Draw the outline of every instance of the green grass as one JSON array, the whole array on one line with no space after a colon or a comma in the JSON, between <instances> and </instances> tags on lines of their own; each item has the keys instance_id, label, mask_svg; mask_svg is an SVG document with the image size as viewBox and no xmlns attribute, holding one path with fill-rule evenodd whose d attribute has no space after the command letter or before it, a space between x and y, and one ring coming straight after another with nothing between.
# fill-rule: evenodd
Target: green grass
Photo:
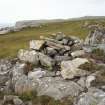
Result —
<instances>
[{"instance_id":1,"label":"green grass","mask_svg":"<svg viewBox=\"0 0 105 105\"><path fill-rule=\"evenodd\" d=\"M88 30L87 29L82 27L85 22L87 21L91 23L98 22L95 20L85 20L81 21L69 21L58 23L51 23L43 25L42 25L41 29L40 27L32 28L28 28L24 29L19 32L15 32L9 33L5 35L1 35L0 38L0 58L9 57L14 57L16 56L19 49L23 48L27 49L29 45L28 44L30 40L35 39L39 39L39 38L41 35L46 36L48 36L53 33L60 32L60 31L66 34L67 35L73 35L77 36L81 38L85 38L87 36L88 32ZM103 25L105 22L105 20L104 22Z\"/></svg>"},{"instance_id":2,"label":"green grass","mask_svg":"<svg viewBox=\"0 0 105 105\"><path fill-rule=\"evenodd\" d=\"M30 101L31 100L33 105L73 105L74 98L72 97L66 97L61 100L56 100L52 97L46 96L47 95L37 96L37 92L32 92L28 94L25 93L19 96L19 98L23 100L23 102L28 101Z\"/></svg>"}]
</instances>

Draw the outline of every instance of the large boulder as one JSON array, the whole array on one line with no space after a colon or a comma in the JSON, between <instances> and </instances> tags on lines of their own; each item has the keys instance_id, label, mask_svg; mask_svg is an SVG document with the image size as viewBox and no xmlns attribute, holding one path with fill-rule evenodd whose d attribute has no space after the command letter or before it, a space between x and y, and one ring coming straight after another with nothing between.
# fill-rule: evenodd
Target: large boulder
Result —
<instances>
[{"instance_id":1,"label":"large boulder","mask_svg":"<svg viewBox=\"0 0 105 105\"><path fill-rule=\"evenodd\" d=\"M38 57L38 53L36 51L32 50L25 50L21 49L18 53L18 57L21 61L33 63L33 64L37 65L39 61Z\"/></svg>"},{"instance_id":2,"label":"large boulder","mask_svg":"<svg viewBox=\"0 0 105 105\"><path fill-rule=\"evenodd\" d=\"M97 28L91 31L90 32L86 39L84 44L88 45L101 44L105 44L105 29L103 28L97 27Z\"/></svg>"},{"instance_id":3,"label":"large boulder","mask_svg":"<svg viewBox=\"0 0 105 105\"><path fill-rule=\"evenodd\" d=\"M41 46L42 48L45 42L44 40L31 40L30 43L30 49L39 50L40 50Z\"/></svg>"},{"instance_id":4,"label":"large boulder","mask_svg":"<svg viewBox=\"0 0 105 105\"><path fill-rule=\"evenodd\" d=\"M52 97L57 100L59 100L66 97L71 96L69 97L73 98L79 95L83 90L83 88L79 86L79 85L72 81L66 81L62 79L64 78L58 77L47 77L39 78L41 77L36 78L33 76L29 74L28 77L24 75L18 79L15 85L15 93L20 94L20 95L24 93L26 94L30 94L30 92L32 92L36 91L38 96L46 95Z\"/></svg>"},{"instance_id":5,"label":"large boulder","mask_svg":"<svg viewBox=\"0 0 105 105\"><path fill-rule=\"evenodd\" d=\"M71 61L62 61L61 64L61 74L64 79L71 79L77 76L82 76L87 74L88 72L84 70L78 68L79 66L89 61L85 58L77 58Z\"/></svg>"},{"instance_id":6,"label":"large boulder","mask_svg":"<svg viewBox=\"0 0 105 105\"><path fill-rule=\"evenodd\" d=\"M81 56L85 54L85 51L83 50L78 50L71 53L72 58L73 57L77 57Z\"/></svg>"},{"instance_id":7,"label":"large boulder","mask_svg":"<svg viewBox=\"0 0 105 105\"><path fill-rule=\"evenodd\" d=\"M60 77L54 77L56 78L52 77L44 77L46 78L41 78L39 81L39 85L37 89L37 92L39 96L44 95L46 95L52 97L57 100L64 98L69 96L73 98L74 97L78 96L80 92L84 91L82 90L84 89L79 86L79 85L72 81L65 81Z\"/></svg>"}]
</instances>

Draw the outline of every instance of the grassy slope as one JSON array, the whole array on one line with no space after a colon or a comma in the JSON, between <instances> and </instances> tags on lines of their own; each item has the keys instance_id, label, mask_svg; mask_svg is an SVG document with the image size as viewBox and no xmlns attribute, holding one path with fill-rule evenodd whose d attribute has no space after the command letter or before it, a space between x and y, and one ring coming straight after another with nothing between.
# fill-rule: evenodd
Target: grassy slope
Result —
<instances>
[{"instance_id":1,"label":"grassy slope","mask_svg":"<svg viewBox=\"0 0 105 105\"><path fill-rule=\"evenodd\" d=\"M27 48L28 46L28 44L29 40L34 39L39 39L39 36L43 35L46 36L51 35L49 34L55 33L60 31L65 33L67 35L73 35L77 36L81 38L85 38L88 33L88 30L82 27L85 21L93 22L97 20L84 20L82 21L72 21L57 23L52 23L44 25L40 28L41 27L34 28L30 28L24 29L19 32L11 33L1 36L0 37L0 58L9 57L9 56L12 57L16 56L18 50L22 48Z\"/></svg>"}]
</instances>

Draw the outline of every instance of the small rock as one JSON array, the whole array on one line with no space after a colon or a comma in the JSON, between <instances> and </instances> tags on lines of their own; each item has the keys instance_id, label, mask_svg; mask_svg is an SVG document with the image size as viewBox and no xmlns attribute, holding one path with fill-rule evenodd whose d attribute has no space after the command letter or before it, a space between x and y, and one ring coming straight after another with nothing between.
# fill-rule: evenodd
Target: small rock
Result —
<instances>
[{"instance_id":1,"label":"small rock","mask_svg":"<svg viewBox=\"0 0 105 105\"><path fill-rule=\"evenodd\" d=\"M24 105L33 105L32 102L33 101L29 101L24 103L26 104Z\"/></svg>"},{"instance_id":2,"label":"small rock","mask_svg":"<svg viewBox=\"0 0 105 105\"><path fill-rule=\"evenodd\" d=\"M86 77L81 77L77 82L81 87L85 88L86 86Z\"/></svg>"},{"instance_id":3,"label":"small rock","mask_svg":"<svg viewBox=\"0 0 105 105\"><path fill-rule=\"evenodd\" d=\"M81 86L85 88L85 87L88 88L93 87L96 80L96 77L93 75L92 75L85 77L81 77L79 81L77 83L81 85Z\"/></svg>"},{"instance_id":4,"label":"small rock","mask_svg":"<svg viewBox=\"0 0 105 105\"><path fill-rule=\"evenodd\" d=\"M65 53L70 51L70 47L66 46L64 46L65 48L59 50L59 55L63 56Z\"/></svg>"},{"instance_id":5,"label":"small rock","mask_svg":"<svg viewBox=\"0 0 105 105\"><path fill-rule=\"evenodd\" d=\"M73 40L71 40L68 42L68 46L73 46L74 44Z\"/></svg>"},{"instance_id":6,"label":"small rock","mask_svg":"<svg viewBox=\"0 0 105 105\"><path fill-rule=\"evenodd\" d=\"M55 77L56 75L55 71L47 71L46 69L46 73L45 77Z\"/></svg>"},{"instance_id":7,"label":"small rock","mask_svg":"<svg viewBox=\"0 0 105 105\"><path fill-rule=\"evenodd\" d=\"M49 56L42 54L44 53L39 53L39 58L41 65L45 67L49 70L52 70L52 66L53 67L55 62L54 61L51 57L47 57Z\"/></svg>"},{"instance_id":8,"label":"small rock","mask_svg":"<svg viewBox=\"0 0 105 105\"><path fill-rule=\"evenodd\" d=\"M72 51L82 50L83 46L81 43L76 43L78 44L74 44L71 48L71 52Z\"/></svg>"},{"instance_id":9,"label":"small rock","mask_svg":"<svg viewBox=\"0 0 105 105\"><path fill-rule=\"evenodd\" d=\"M93 75L91 75L87 77L86 82L86 87L88 88L92 86L92 83L94 83L96 79L97 78Z\"/></svg>"},{"instance_id":10,"label":"small rock","mask_svg":"<svg viewBox=\"0 0 105 105\"><path fill-rule=\"evenodd\" d=\"M39 70L30 72L28 74L28 78L32 79L37 78L41 78L46 75L46 72L41 70L40 68Z\"/></svg>"},{"instance_id":11,"label":"small rock","mask_svg":"<svg viewBox=\"0 0 105 105\"><path fill-rule=\"evenodd\" d=\"M64 61L70 60L72 58L68 56L61 56L57 55L54 57L55 61L59 62Z\"/></svg>"},{"instance_id":12,"label":"small rock","mask_svg":"<svg viewBox=\"0 0 105 105\"><path fill-rule=\"evenodd\" d=\"M90 46L83 46L83 50L88 53L91 53L92 52L94 48Z\"/></svg>"},{"instance_id":13,"label":"small rock","mask_svg":"<svg viewBox=\"0 0 105 105\"><path fill-rule=\"evenodd\" d=\"M58 32L55 39L59 41L61 41L65 36L62 32Z\"/></svg>"},{"instance_id":14,"label":"small rock","mask_svg":"<svg viewBox=\"0 0 105 105\"><path fill-rule=\"evenodd\" d=\"M56 74L56 76L61 76L61 71L57 71Z\"/></svg>"},{"instance_id":15,"label":"small rock","mask_svg":"<svg viewBox=\"0 0 105 105\"><path fill-rule=\"evenodd\" d=\"M63 38L62 41L64 45L67 45L69 40L67 38Z\"/></svg>"},{"instance_id":16,"label":"small rock","mask_svg":"<svg viewBox=\"0 0 105 105\"><path fill-rule=\"evenodd\" d=\"M45 41L43 40L31 40L30 43L30 49L39 50L40 50L40 48L44 45Z\"/></svg>"},{"instance_id":17,"label":"small rock","mask_svg":"<svg viewBox=\"0 0 105 105\"><path fill-rule=\"evenodd\" d=\"M73 57L77 57L81 56L85 54L84 50L78 50L71 53L72 58Z\"/></svg>"},{"instance_id":18,"label":"small rock","mask_svg":"<svg viewBox=\"0 0 105 105\"><path fill-rule=\"evenodd\" d=\"M22 105L23 103L23 101L17 97L13 99L13 101L14 105Z\"/></svg>"},{"instance_id":19,"label":"small rock","mask_svg":"<svg viewBox=\"0 0 105 105\"><path fill-rule=\"evenodd\" d=\"M57 53L58 52L54 49L50 47L47 47L46 50L47 51L47 55L51 56L52 57L56 55Z\"/></svg>"},{"instance_id":20,"label":"small rock","mask_svg":"<svg viewBox=\"0 0 105 105\"><path fill-rule=\"evenodd\" d=\"M75 36L70 36L70 37L76 45L76 43L82 43L84 41L79 38Z\"/></svg>"}]
</instances>

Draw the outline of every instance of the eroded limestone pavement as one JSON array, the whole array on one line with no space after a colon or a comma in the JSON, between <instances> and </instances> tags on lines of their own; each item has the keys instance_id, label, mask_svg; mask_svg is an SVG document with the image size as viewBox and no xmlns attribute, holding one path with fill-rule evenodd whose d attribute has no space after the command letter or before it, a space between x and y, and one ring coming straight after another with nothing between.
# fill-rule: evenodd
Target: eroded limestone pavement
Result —
<instances>
[{"instance_id":1,"label":"eroded limestone pavement","mask_svg":"<svg viewBox=\"0 0 105 105\"><path fill-rule=\"evenodd\" d=\"M91 33L87 37L85 42L82 40L76 37L72 36L67 36L60 32L56 34L52 34L49 38L41 36L39 40L31 40L29 44L29 49L23 50L25 49L20 49L17 55L17 58L11 59L10 60L4 59L0 60L0 94L6 94L0 100L0 105L4 105L6 103L6 105L11 105L11 103L7 104L6 102L12 101L12 105L26 105L18 96L28 93L33 92L37 92L38 97L39 96L46 95L52 97L56 100L60 100L66 97L71 97L73 100L73 105L105 105L105 65L103 61L99 63L96 59L92 58L91 55L93 50L99 48L97 49L105 50L105 32L101 29L98 28L93 30L95 31ZM12 95L10 94L14 93L17 95ZM89 67L85 66L88 65ZM92 66L95 65L95 67Z\"/></svg>"}]
</instances>

